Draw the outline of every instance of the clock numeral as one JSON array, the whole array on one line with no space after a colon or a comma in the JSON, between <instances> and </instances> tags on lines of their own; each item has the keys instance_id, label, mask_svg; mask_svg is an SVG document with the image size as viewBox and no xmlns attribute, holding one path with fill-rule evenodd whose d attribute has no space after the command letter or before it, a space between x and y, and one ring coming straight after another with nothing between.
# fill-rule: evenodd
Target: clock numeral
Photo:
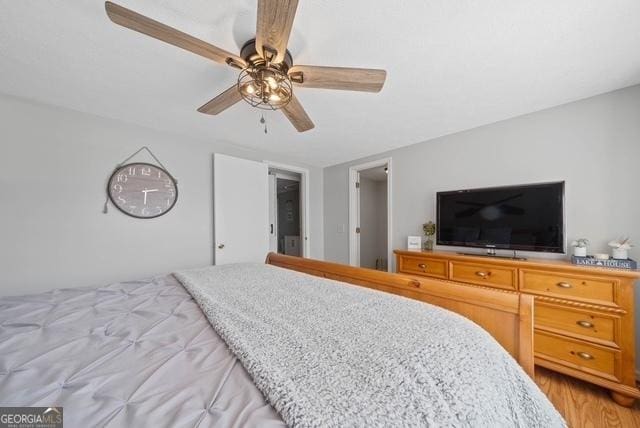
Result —
<instances>
[{"instance_id":1,"label":"clock numeral","mask_svg":"<svg viewBox=\"0 0 640 428\"><path fill-rule=\"evenodd\" d=\"M119 193L120 193L124 190L123 189L122 185L118 184L116 184L113 187L112 186L113 190Z\"/></svg>"},{"instance_id":2,"label":"clock numeral","mask_svg":"<svg viewBox=\"0 0 640 428\"><path fill-rule=\"evenodd\" d=\"M136 211L134 210L138 207L134 205L130 205L129 208L129 209L132 213Z\"/></svg>"},{"instance_id":3,"label":"clock numeral","mask_svg":"<svg viewBox=\"0 0 640 428\"><path fill-rule=\"evenodd\" d=\"M157 206L155 207L157 211L156 214L157 215L162 213L163 211L161 207L159 206Z\"/></svg>"},{"instance_id":4,"label":"clock numeral","mask_svg":"<svg viewBox=\"0 0 640 428\"><path fill-rule=\"evenodd\" d=\"M146 207L144 207L141 211L141 215L144 216L148 216L149 214L148 208Z\"/></svg>"},{"instance_id":5,"label":"clock numeral","mask_svg":"<svg viewBox=\"0 0 640 428\"><path fill-rule=\"evenodd\" d=\"M117 182L119 182L126 183L128 179L127 175L123 174L118 174L117 178Z\"/></svg>"},{"instance_id":6,"label":"clock numeral","mask_svg":"<svg viewBox=\"0 0 640 428\"><path fill-rule=\"evenodd\" d=\"M141 167L140 171L141 173L141 175L148 176L152 175L151 174L151 168L149 167Z\"/></svg>"},{"instance_id":7,"label":"clock numeral","mask_svg":"<svg viewBox=\"0 0 640 428\"><path fill-rule=\"evenodd\" d=\"M128 175L130 176L134 176L136 175L136 171L135 167L129 167L128 170Z\"/></svg>"},{"instance_id":8,"label":"clock numeral","mask_svg":"<svg viewBox=\"0 0 640 428\"><path fill-rule=\"evenodd\" d=\"M119 197L117 198L120 203L122 204L126 204L127 200L126 202L126 199L121 196L117 196Z\"/></svg>"},{"instance_id":9,"label":"clock numeral","mask_svg":"<svg viewBox=\"0 0 640 428\"><path fill-rule=\"evenodd\" d=\"M167 206L168 208L171 204L172 200L173 199L169 198L167 200Z\"/></svg>"}]
</instances>

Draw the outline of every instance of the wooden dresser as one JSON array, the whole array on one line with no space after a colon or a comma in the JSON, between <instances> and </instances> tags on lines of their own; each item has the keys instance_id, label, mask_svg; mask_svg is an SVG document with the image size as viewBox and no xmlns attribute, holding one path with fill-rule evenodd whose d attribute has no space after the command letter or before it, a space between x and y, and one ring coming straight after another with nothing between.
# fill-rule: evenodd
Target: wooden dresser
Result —
<instances>
[{"instance_id":1,"label":"wooden dresser","mask_svg":"<svg viewBox=\"0 0 640 428\"><path fill-rule=\"evenodd\" d=\"M640 398L640 392L636 386L635 361L634 295L634 283L640 276L640 271L629 271L577 266L563 260L518 260L466 255L450 252L413 251L395 250L397 272L411 275L432 277L464 284L502 289L535 296L534 315L534 342L535 364L608 388L616 402L625 406L631 406L636 398Z\"/></svg>"}]
</instances>

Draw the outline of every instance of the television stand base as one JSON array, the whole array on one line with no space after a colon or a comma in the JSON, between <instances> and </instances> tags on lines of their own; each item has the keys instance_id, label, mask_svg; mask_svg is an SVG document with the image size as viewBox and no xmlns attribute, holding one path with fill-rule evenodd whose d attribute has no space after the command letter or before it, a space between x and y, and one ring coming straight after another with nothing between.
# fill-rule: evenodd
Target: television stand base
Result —
<instances>
[{"instance_id":1,"label":"television stand base","mask_svg":"<svg viewBox=\"0 0 640 428\"><path fill-rule=\"evenodd\" d=\"M499 258L514 260L519 260L523 261L528 259L526 258L517 256L515 250L513 255L497 255L495 251L496 250L488 250L486 254L477 253L473 253L459 252L457 254L468 256L484 257Z\"/></svg>"}]
</instances>

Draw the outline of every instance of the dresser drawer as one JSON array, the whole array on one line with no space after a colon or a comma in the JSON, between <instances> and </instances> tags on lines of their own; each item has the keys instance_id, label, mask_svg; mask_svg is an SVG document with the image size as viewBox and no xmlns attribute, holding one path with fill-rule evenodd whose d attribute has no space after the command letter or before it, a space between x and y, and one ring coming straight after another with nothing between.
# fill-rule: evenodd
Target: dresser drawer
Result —
<instances>
[{"instance_id":1,"label":"dresser drawer","mask_svg":"<svg viewBox=\"0 0 640 428\"><path fill-rule=\"evenodd\" d=\"M517 277L515 268L502 267L498 267L487 264L477 264L464 262L452 261L450 266L451 272L450 279L455 281L513 290L517 289Z\"/></svg>"},{"instance_id":2,"label":"dresser drawer","mask_svg":"<svg viewBox=\"0 0 640 428\"><path fill-rule=\"evenodd\" d=\"M604 345L616 347L619 345L620 317L602 313L543 303L536 300L534 314L534 323L537 328L550 330L562 334L572 335L587 340L592 340Z\"/></svg>"},{"instance_id":3,"label":"dresser drawer","mask_svg":"<svg viewBox=\"0 0 640 428\"><path fill-rule=\"evenodd\" d=\"M568 338L536 330L534 337L534 346L536 358L545 359L555 363L602 377L618 381L620 377L620 351L588 343L580 340Z\"/></svg>"},{"instance_id":4,"label":"dresser drawer","mask_svg":"<svg viewBox=\"0 0 640 428\"><path fill-rule=\"evenodd\" d=\"M441 259L424 257L416 257L401 255L398 259L398 271L401 272L411 274L416 274L438 278L447 279L447 262Z\"/></svg>"},{"instance_id":5,"label":"dresser drawer","mask_svg":"<svg viewBox=\"0 0 640 428\"><path fill-rule=\"evenodd\" d=\"M566 274L520 269L520 290L526 292L547 296L614 306L617 299L617 291L619 283L616 279L606 279L593 276Z\"/></svg>"}]
</instances>

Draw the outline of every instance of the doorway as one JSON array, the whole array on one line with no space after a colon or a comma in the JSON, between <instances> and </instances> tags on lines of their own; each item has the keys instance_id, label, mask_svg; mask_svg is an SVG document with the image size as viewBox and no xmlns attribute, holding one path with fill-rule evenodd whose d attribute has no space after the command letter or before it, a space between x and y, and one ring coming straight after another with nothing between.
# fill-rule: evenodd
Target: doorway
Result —
<instances>
[{"instance_id":1,"label":"doorway","mask_svg":"<svg viewBox=\"0 0 640 428\"><path fill-rule=\"evenodd\" d=\"M391 159L382 159L377 161L355 166L350 168L350 240L350 264L356 266L384 271L392 271L391 257Z\"/></svg>"},{"instance_id":2,"label":"doorway","mask_svg":"<svg viewBox=\"0 0 640 428\"><path fill-rule=\"evenodd\" d=\"M308 239L306 231L307 217L308 210L306 204L306 190L307 176L306 171L279 165L271 164L269 171L269 243L270 251L293 256L306 257L308 253Z\"/></svg>"}]
</instances>

